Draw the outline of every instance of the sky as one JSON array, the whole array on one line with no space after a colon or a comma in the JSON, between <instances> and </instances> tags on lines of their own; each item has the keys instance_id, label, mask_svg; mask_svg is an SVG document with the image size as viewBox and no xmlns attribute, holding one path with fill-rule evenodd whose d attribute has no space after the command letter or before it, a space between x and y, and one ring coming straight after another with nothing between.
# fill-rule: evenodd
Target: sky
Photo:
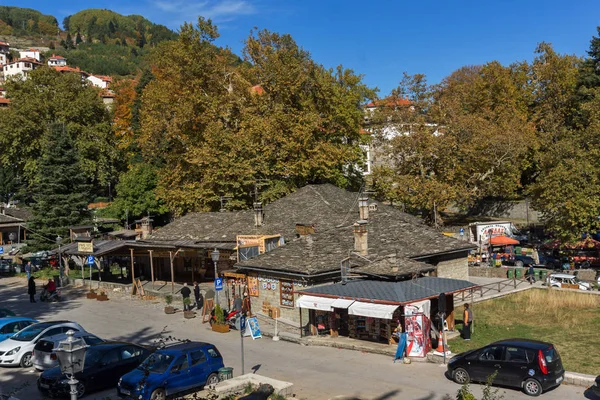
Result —
<instances>
[{"instance_id":1,"label":"sky","mask_svg":"<svg viewBox=\"0 0 600 400\"><path fill-rule=\"evenodd\" d=\"M411 74L421 73L426 75L430 83L437 83L457 69L466 65L479 65L496 60L505 65L524 60L531 61L537 44L543 41L552 43L557 52L585 56L592 36L597 35L597 28L600 24L600 0L497 0L493 1L455 0L380 0L376 1L338 0L99 0L78 1L74 0L50 1L46 0L0 0L0 4L32 8L55 16L60 24L64 17L88 8L105 8L127 15L136 13L176 31L183 22L195 22L200 15L213 20L221 35L216 44L229 47L240 56L244 42L253 27L292 35L298 44L311 53L313 59L327 67L341 65L363 75L365 83L380 90L380 96L384 96L397 86L404 72Z\"/></svg>"}]
</instances>

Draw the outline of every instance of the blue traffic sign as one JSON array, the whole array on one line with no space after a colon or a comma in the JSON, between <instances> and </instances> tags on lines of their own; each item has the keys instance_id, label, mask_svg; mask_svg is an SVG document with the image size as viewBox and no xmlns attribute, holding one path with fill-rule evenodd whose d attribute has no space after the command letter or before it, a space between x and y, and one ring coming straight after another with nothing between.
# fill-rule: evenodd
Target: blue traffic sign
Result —
<instances>
[{"instance_id":1,"label":"blue traffic sign","mask_svg":"<svg viewBox=\"0 0 600 400\"><path fill-rule=\"evenodd\" d=\"M244 335L246 327L246 316L242 314L240 318L240 332L242 336Z\"/></svg>"},{"instance_id":2,"label":"blue traffic sign","mask_svg":"<svg viewBox=\"0 0 600 400\"><path fill-rule=\"evenodd\" d=\"M4 254L4 248L2 247L0 247L0 255Z\"/></svg>"},{"instance_id":3,"label":"blue traffic sign","mask_svg":"<svg viewBox=\"0 0 600 400\"><path fill-rule=\"evenodd\" d=\"M459 233L462 237L464 234L464 228L460 228Z\"/></svg>"},{"instance_id":4,"label":"blue traffic sign","mask_svg":"<svg viewBox=\"0 0 600 400\"><path fill-rule=\"evenodd\" d=\"M90 265L91 266L95 264L94 256L87 256L87 265Z\"/></svg>"},{"instance_id":5,"label":"blue traffic sign","mask_svg":"<svg viewBox=\"0 0 600 400\"><path fill-rule=\"evenodd\" d=\"M222 278L216 278L215 281L215 289L216 291L220 291L223 290L223 282Z\"/></svg>"}]
</instances>

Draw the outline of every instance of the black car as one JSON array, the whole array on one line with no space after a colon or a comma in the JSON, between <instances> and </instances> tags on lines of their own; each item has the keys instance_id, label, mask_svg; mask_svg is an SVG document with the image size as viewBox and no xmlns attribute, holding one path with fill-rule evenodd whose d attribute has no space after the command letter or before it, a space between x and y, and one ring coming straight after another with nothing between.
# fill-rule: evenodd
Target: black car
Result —
<instances>
[{"instance_id":1,"label":"black car","mask_svg":"<svg viewBox=\"0 0 600 400\"><path fill-rule=\"evenodd\" d=\"M564 378L564 369L559 354L552 344L539 341L524 339L507 339L490 344L482 348L462 353L452 358L448 364L448 373L456 383L463 384L471 381L484 382L492 375L497 372L492 384L521 388L527 395L536 396L547 390L560 384Z\"/></svg>"},{"instance_id":2,"label":"black car","mask_svg":"<svg viewBox=\"0 0 600 400\"><path fill-rule=\"evenodd\" d=\"M93 391L116 386L120 377L134 369L152 353L153 349L129 343L119 342L106 342L89 346L86 352L84 370L74 375L77 382L77 397L81 398L85 394ZM68 396L70 388L67 382L68 378L62 374L60 367L54 367L43 372L38 379L37 386L40 391L51 396Z\"/></svg>"},{"instance_id":3,"label":"black car","mask_svg":"<svg viewBox=\"0 0 600 400\"><path fill-rule=\"evenodd\" d=\"M600 398L600 375L598 376L597 376L594 383L591 388L592 393L599 398Z\"/></svg>"}]
</instances>

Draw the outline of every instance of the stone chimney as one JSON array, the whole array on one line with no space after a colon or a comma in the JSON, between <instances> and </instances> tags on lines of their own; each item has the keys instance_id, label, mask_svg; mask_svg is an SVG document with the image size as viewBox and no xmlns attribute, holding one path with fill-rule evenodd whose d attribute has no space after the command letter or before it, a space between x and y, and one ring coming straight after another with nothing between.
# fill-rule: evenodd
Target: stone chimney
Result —
<instances>
[{"instance_id":1,"label":"stone chimney","mask_svg":"<svg viewBox=\"0 0 600 400\"><path fill-rule=\"evenodd\" d=\"M367 224L368 224L366 220L360 220L353 224L354 240L354 251L363 256L366 256L368 253L368 233Z\"/></svg>"},{"instance_id":2,"label":"stone chimney","mask_svg":"<svg viewBox=\"0 0 600 400\"><path fill-rule=\"evenodd\" d=\"M369 212L368 197L364 194L360 196L359 200L359 204L360 220L368 221L369 217Z\"/></svg>"},{"instance_id":3,"label":"stone chimney","mask_svg":"<svg viewBox=\"0 0 600 400\"><path fill-rule=\"evenodd\" d=\"M149 217L143 217L140 222L141 238L144 239L151 235L153 229L152 224L153 220Z\"/></svg>"},{"instance_id":4,"label":"stone chimney","mask_svg":"<svg viewBox=\"0 0 600 400\"><path fill-rule=\"evenodd\" d=\"M253 205L254 209L255 225L256 227L260 227L263 225L264 219L264 215L263 211L262 202L254 202Z\"/></svg>"}]
</instances>

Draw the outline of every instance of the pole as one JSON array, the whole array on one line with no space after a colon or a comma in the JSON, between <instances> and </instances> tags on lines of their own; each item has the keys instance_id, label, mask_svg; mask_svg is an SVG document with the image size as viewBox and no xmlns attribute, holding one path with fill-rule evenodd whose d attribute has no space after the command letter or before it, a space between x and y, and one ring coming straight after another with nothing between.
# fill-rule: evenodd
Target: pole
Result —
<instances>
[{"instance_id":1,"label":"pole","mask_svg":"<svg viewBox=\"0 0 600 400\"><path fill-rule=\"evenodd\" d=\"M69 377L68 383L70 386L70 396L71 400L78 400L77 391L77 387L78 381L73 377L75 376L71 375Z\"/></svg>"},{"instance_id":2,"label":"pole","mask_svg":"<svg viewBox=\"0 0 600 400\"><path fill-rule=\"evenodd\" d=\"M172 289L172 293L174 293L174 271L173 260L173 256L172 251L169 252L170 256L170 263L171 277Z\"/></svg>"},{"instance_id":3,"label":"pole","mask_svg":"<svg viewBox=\"0 0 600 400\"><path fill-rule=\"evenodd\" d=\"M149 250L150 258L151 275L152 285L153 290L154 288L154 276L153 259L153 250Z\"/></svg>"},{"instance_id":4,"label":"pole","mask_svg":"<svg viewBox=\"0 0 600 400\"><path fill-rule=\"evenodd\" d=\"M446 336L444 327L445 317L445 313L442 313L441 329L442 339L443 356L443 360L444 366L446 363Z\"/></svg>"},{"instance_id":5,"label":"pole","mask_svg":"<svg viewBox=\"0 0 600 400\"><path fill-rule=\"evenodd\" d=\"M214 268L215 282L218 277L217 262L218 261L214 261ZM219 291L215 290L216 294L216 304L220 304L219 299Z\"/></svg>"},{"instance_id":6,"label":"pole","mask_svg":"<svg viewBox=\"0 0 600 400\"><path fill-rule=\"evenodd\" d=\"M275 327L274 336L272 338L273 341L279 341L280 339L278 335L277 322L277 318L275 318Z\"/></svg>"},{"instance_id":7,"label":"pole","mask_svg":"<svg viewBox=\"0 0 600 400\"><path fill-rule=\"evenodd\" d=\"M245 373L244 358L244 342L243 338L245 329L245 327L240 326L240 330L241 350L241 357L242 371L242 375L246 374ZM245 318L241 319L240 318L240 322L245 322Z\"/></svg>"},{"instance_id":8,"label":"pole","mask_svg":"<svg viewBox=\"0 0 600 400\"><path fill-rule=\"evenodd\" d=\"M133 248L130 248L130 256L131 262L130 260L131 270L132 284L132 288L135 287L134 267L134 252Z\"/></svg>"},{"instance_id":9,"label":"pole","mask_svg":"<svg viewBox=\"0 0 600 400\"><path fill-rule=\"evenodd\" d=\"M59 242L59 261L60 279L60 286L63 287L64 285L64 272L62 262L61 250L61 246Z\"/></svg>"}]
</instances>

